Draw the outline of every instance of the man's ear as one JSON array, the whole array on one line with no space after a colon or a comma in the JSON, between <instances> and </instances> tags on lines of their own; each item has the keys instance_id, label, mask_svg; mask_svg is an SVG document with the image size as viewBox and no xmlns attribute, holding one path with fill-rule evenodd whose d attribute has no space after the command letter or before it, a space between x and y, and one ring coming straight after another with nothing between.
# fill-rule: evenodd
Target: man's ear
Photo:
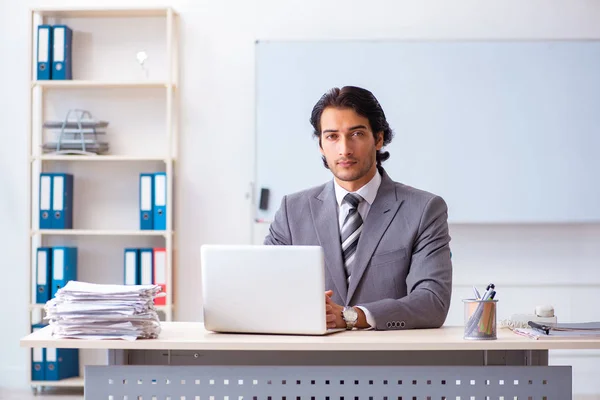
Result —
<instances>
[{"instance_id":1,"label":"man's ear","mask_svg":"<svg viewBox=\"0 0 600 400\"><path fill-rule=\"evenodd\" d=\"M384 136L383 131L381 131L376 134L376 148L377 150L381 150L383 146L383 140Z\"/></svg>"}]
</instances>

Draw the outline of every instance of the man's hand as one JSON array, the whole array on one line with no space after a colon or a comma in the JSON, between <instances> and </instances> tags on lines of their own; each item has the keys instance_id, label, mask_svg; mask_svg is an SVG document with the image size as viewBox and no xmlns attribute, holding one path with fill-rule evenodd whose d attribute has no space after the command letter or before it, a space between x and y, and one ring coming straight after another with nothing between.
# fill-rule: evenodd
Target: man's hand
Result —
<instances>
[{"instance_id":1,"label":"man's hand","mask_svg":"<svg viewBox=\"0 0 600 400\"><path fill-rule=\"evenodd\" d=\"M343 318L342 314L343 306L337 304L330 298L333 294L333 290L329 290L325 292L326 321L328 329L333 328L346 328L346 323ZM359 307L354 307L358 314L358 319L356 324L356 328L361 329L370 327L371 326L367 323L365 314Z\"/></svg>"},{"instance_id":2,"label":"man's hand","mask_svg":"<svg viewBox=\"0 0 600 400\"><path fill-rule=\"evenodd\" d=\"M346 324L342 317L342 313L343 307L335 303L331 298L333 294L333 290L329 290L325 292L325 298L326 318L327 328L345 328Z\"/></svg>"}]
</instances>

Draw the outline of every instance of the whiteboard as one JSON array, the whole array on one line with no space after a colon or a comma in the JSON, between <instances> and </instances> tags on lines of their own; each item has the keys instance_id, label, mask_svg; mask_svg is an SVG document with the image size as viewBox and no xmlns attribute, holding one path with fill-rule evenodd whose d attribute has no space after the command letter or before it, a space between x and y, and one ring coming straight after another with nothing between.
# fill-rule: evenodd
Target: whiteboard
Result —
<instances>
[{"instance_id":1,"label":"whiteboard","mask_svg":"<svg viewBox=\"0 0 600 400\"><path fill-rule=\"evenodd\" d=\"M367 88L377 97L395 134L392 143L385 148L392 156L382 164L392 179L442 196L449 205L449 221L457 223L552 223L600 221L600 41L442 41L260 42L256 43L256 158L255 197L259 199L261 187L270 190L268 210L260 210L257 203L255 218L271 221L284 196L331 180L332 175L322 164L317 140L313 138L309 121L311 110L322 94L332 87L351 85Z\"/></svg>"}]
</instances>

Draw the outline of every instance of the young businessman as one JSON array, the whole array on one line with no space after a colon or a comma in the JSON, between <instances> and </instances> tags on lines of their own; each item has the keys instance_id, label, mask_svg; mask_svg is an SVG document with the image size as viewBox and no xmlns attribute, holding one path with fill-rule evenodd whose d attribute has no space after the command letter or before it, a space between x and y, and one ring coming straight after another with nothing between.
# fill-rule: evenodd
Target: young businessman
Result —
<instances>
[{"instance_id":1,"label":"young businessman","mask_svg":"<svg viewBox=\"0 0 600 400\"><path fill-rule=\"evenodd\" d=\"M441 197L395 182L387 174L380 164L389 158L389 152L381 152L382 147L390 143L393 135L380 104L370 91L356 87L335 88L324 94L313 108L311 119L325 166L333 173L333 180L323 185L284 197L265 240L265 245L320 245L324 248L326 268L326 306L328 327L371 328L380 330L440 327L445 322L451 298L452 267L450 254L446 204Z\"/></svg>"}]
</instances>

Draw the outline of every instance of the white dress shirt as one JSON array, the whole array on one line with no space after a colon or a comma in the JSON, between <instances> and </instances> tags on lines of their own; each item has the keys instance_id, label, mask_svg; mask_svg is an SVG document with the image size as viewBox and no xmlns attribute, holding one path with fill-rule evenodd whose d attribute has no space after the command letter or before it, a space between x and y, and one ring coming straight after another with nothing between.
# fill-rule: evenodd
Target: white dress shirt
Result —
<instances>
[{"instance_id":1,"label":"white dress shirt","mask_svg":"<svg viewBox=\"0 0 600 400\"><path fill-rule=\"evenodd\" d=\"M360 195L364 200L359 203L358 207L358 211L364 223L371 206L375 199L381 183L381 175L377 170L375 176L365 185L353 193ZM339 225L340 233L345 219L351 207L347 202L343 202L344 198L349 192L343 188L334 179L334 184L335 192L338 208ZM358 306L365 314L367 322L373 329L375 326L375 320L369 311L364 307Z\"/></svg>"}]
</instances>

